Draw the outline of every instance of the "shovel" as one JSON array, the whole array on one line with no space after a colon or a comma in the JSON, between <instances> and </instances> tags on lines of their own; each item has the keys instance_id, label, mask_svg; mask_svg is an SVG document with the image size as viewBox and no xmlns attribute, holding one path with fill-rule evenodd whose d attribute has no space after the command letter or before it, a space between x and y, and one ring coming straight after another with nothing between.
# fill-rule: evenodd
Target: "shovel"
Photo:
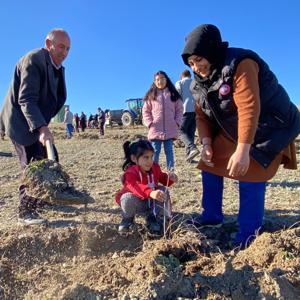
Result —
<instances>
[{"instance_id":1,"label":"shovel","mask_svg":"<svg viewBox=\"0 0 300 300\"><path fill-rule=\"evenodd\" d=\"M53 145L50 140L46 140L45 144L47 153L47 158L50 160L55 161L56 159L54 151Z\"/></svg>"}]
</instances>

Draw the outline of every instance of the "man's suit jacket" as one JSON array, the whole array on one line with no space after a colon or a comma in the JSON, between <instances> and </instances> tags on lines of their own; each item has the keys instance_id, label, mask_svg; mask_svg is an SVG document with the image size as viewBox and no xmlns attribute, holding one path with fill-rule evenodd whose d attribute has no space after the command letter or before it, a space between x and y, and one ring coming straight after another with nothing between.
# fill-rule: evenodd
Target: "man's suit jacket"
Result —
<instances>
[{"instance_id":1,"label":"man's suit jacket","mask_svg":"<svg viewBox=\"0 0 300 300\"><path fill-rule=\"evenodd\" d=\"M44 125L48 125L50 121L58 112L64 104L66 100L66 90L64 72L64 68L62 69L63 91L62 95L58 97L57 89L52 62L51 61L49 52L45 49L34 49L20 59L16 66L12 82L6 97L0 117L0 123L5 130L6 135L19 144L26 146L33 144L38 140L39 136L37 129Z\"/></svg>"}]
</instances>

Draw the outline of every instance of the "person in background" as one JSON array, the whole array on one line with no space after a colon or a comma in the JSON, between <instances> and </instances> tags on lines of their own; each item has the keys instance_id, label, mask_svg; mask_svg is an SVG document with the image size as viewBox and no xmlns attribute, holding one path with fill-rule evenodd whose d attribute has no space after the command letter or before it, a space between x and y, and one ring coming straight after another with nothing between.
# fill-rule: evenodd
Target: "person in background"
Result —
<instances>
[{"instance_id":1,"label":"person in background","mask_svg":"<svg viewBox=\"0 0 300 300\"><path fill-rule=\"evenodd\" d=\"M133 142L127 141L123 144L123 148L125 155L125 160L123 166L123 171L125 172L122 177L123 188L117 192L115 199L117 203L121 206L122 212L122 220L119 226L119 232L127 232L134 223L134 218L136 214L145 214L147 226L150 232L155 233L159 233L161 230L161 226L157 217L161 211L162 203L167 200L168 195L165 186L169 186L178 181L177 175L174 173L164 173L158 164L153 161L154 150L150 142L146 140L138 140Z\"/></svg>"},{"instance_id":2,"label":"person in background","mask_svg":"<svg viewBox=\"0 0 300 300\"><path fill-rule=\"evenodd\" d=\"M74 123L75 131L79 133L80 119L77 112L76 114L75 112L73 122Z\"/></svg>"},{"instance_id":3,"label":"person in background","mask_svg":"<svg viewBox=\"0 0 300 300\"><path fill-rule=\"evenodd\" d=\"M7 93L1 114L0 124L4 125L6 135L11 139L13 143L20 161L21 168L24 169L31 160L40 160L47 157L46 153L45 144L47 140L54 142L53 136L48 126L50 121L59 111L63 106L66 100L66 90L64 70L62 63L68 55L70 48L70 38L67 32L62 29L53 29L46 35L45 48L35 49L26 54L20 59L15 68L12 82ZM19 206L18 223L26 225L42 224L44 221L37 212L37 206L41 201L26 194L26 186L22 185L19 188L19 196L20 202Z\"/></svg>"},{"instance_id":4,"label":"person in background","mask_svg":"<svg viewBox=\"0 0 300 300\"><path fill-rule=\"evenodd\" d=\"M159 156L161 151L161 147L163 144L167 163L167 168L170 170L174 168L174 159L173 140L177 138L182 121L183 111L183 104L179 94L166 73L162 71L158 71L154 76L154 81L144 98L144 104L142 109L142 113L145 126L149 127L148 138L152 143L154 150L154 162L159 164Z\"/></svg>"},{"instance_id":5,"label":"person in background","mask_svg":"<svg viewBox=\"0 0 300 300\"><path fill-rule=\"evenodd\" d=\"M81 112L79 123L80 125L81 131L84 132L87 126L87 119L85 114L83 113L85 112Z\"/></svg>"},{"instance_id":6,"label":"person in background","mask_svg":"<svg viewBox=\"0 0 300 300\"><path fill-rule=\"evenodd\" d=\"M66 128L66 134L68 139L72 138L74 130L73 123L73 115L69 108L69 106L68 105L65 109L64 121Z\"/></svg>"},{"instance_id":7,"label":"person in background","mask_svg":"<svg viewBox=\"0 0 300 300\"><path fill-rule=\"evenodd\" d=\"M185 146L186 154L186 161L191 162L200 153L196 146L194 142L195 136L196 125L195 114L195 105L193 96L190 90L190 86L192 81L191 74L189 70L184 70L181 75L181 79L176 82L175 87L180 95L183 102L183 117L182 124L180 128L180 139L184 142Z\"/></svg>"},{"instance_id":8,"label":"person in background","mask_svg":"<svg viewBox=\"0 0 300 300\"><path fill-rule=\"evenodd\" d=\"M91 113L90 115L87 122L87 127L90 128L94 128L94 117Z\"/></svg>"},{"instance_id":9,"label":"person in background","mask_svg":"<svg viewBox=\"0 0 300 300\"><path fill-rule=\"evenodd\" d=\"M193 221L196 226L221 225L223 221L222 204L223 182L224 176L239 181L239 190L240 204L238 216L239 230L234 241L235 246L245 247L253 240L263 224L266 182L274 176L280 164L289 169L297 169L297 164L294 140L300 132L300 114L296 107L290 100L288 95L266 63L259 55L250 50L228 47L228 42L222 41L220 31L215 25L205 24L195 28L187 37L182 56L184 63L192 68L194 75L194 79L191 87L196 103L196 118L199 135L203 147L198 168L202 170L202 180L203 188L202 205L203 209L202 216L197 216Z\"/></svg>"},{"instance_id":10,"label":"person in background","mask_svg":"<svg viewBox=\"0 0 300 300\"><path fill-rule=\"evenodd\" d=\"M105 119L105 112L100 108L99 107L97 111L98 115L99 131L100 136L103 136L104 135Z\"/></svg>"}]
</instances>

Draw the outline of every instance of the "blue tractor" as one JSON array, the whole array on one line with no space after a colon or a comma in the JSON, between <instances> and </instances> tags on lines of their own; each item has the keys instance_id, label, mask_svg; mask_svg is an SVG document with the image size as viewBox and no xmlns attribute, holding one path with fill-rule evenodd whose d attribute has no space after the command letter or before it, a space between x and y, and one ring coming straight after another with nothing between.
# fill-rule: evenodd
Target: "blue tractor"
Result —
<instances>
[{"instance_id":1,"label":"blue tractor","mask_svg":"<svg viewBox=\"0 0 300 300\"><path fill-rule=\"evenodd\" d=\"M123 113L122 114L121 119L123 126L129 126L134 124L138 125L142 124L142 115L143 99L141 98L132 98L134 99L129 99L125 101L127 104L127 108L125 109L123 109Z\"/></svg>"}]
</instances>

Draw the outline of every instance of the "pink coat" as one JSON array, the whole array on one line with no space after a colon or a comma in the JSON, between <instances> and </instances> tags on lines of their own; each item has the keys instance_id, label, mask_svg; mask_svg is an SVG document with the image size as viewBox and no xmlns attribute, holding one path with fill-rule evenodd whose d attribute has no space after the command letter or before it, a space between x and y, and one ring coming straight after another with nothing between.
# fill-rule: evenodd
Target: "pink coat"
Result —
<instances>
[{"instance_id":1,"label":"pink coat","mask_svg":"<svg viewBox=\"0 0 300 300\"><path fill-rule=\"evenodd\" d=\"M155 100L151 99L145 99L142 112L143 114L143 121L145 125L149 128L148 137L149 140L159 139L157 140L177 139L179 132L179 128L182 122L183 110L183 103L181 99L180 99L175 102L171 102L171 96L169 91L166 87L164 90L158 90L157 96Z\"/></svg>"}]
</instances>

